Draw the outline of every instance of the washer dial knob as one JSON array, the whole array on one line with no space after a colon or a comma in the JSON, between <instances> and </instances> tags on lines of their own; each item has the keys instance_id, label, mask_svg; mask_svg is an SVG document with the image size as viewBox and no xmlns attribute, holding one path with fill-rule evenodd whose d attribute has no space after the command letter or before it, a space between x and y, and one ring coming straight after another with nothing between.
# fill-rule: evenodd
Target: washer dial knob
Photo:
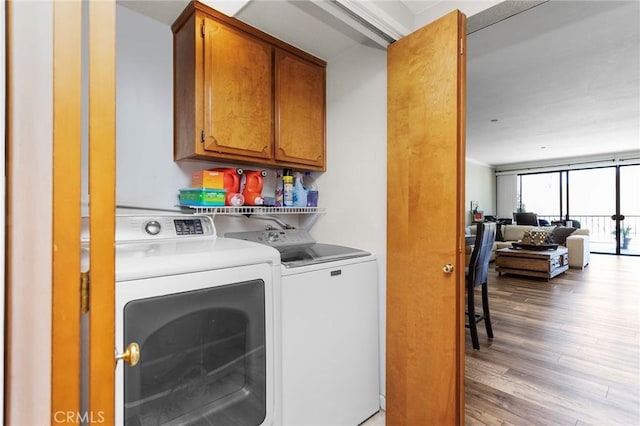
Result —
<instances>
[{"instance_id":1,"label":"washer dial knob","mask_svg":"<svg viewBox=\"0 0 640 426\"><path fill-rule=\"evenodd\" d=\"M150 221L146 223L144 228L146 233L150 235L156 235L160 233L161 229L161 224L157 221Z\"/></svg>"}]
</instances>

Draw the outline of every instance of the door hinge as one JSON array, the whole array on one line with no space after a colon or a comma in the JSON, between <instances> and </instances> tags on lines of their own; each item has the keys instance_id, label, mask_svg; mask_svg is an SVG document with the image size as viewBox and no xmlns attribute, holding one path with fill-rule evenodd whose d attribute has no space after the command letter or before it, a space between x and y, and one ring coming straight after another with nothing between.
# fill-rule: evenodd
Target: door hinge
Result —
<instances>
[{"instance_id":1,"label":"door hinge","mask_svg":"<svg viewBox=\"0 0 640 426\"><path fill-rule=\"evenodd\" d=\"M459 39L460 43L460 55L464 55L464 45L463 38L461 38Z\"/></svg>"},{"instance_id":2,"label":"door hinge","mask_svg":"<svg viewBox=\"0 0 640 426\"><path fill-rule=\"evenodd\" d=\"M81 272L80 280L81 308L81 313L85 314L89 312L90 280L90 275L89 270L85 272Z\"/></svg>"},{"instance_id":3,"label":"door hinge","mask_svg":"<svg viewBox=\"0 0 640 426\"><path fill-rule=\"evenodd\" d=\"M201 143L204 143L205 141L205 137L204 130L201 130Z\"/></svg>"}]
</instances>

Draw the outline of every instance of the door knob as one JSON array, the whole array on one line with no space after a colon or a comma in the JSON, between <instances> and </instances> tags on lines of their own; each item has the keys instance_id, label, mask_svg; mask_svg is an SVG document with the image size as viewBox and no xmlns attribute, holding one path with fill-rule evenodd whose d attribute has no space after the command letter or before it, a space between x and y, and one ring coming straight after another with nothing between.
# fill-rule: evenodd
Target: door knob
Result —
<instances>
[{"instance_id":1,"label":"door knob","mask_svg":"<svg viewBox=\"0 0 640 426\"><path fill-rule=\"evenodd\" d=\"M443 272L447 273L448 274L452 273L454 271L454 267L453 264L447 264L442 267Z\"/></svg>"},{"instance_id":2,"label":"door knob","mask_svg":"<svg viewBox=\"0 0 640 426\"><path fill-rule=\"evenodd\" d=\"M128 364L132 367L138 364L140 357L140 349L138 344L132 341L127 347L125 351L121 354L116 354L116 362L122 360Z\"/></svg>"}]
</instances>

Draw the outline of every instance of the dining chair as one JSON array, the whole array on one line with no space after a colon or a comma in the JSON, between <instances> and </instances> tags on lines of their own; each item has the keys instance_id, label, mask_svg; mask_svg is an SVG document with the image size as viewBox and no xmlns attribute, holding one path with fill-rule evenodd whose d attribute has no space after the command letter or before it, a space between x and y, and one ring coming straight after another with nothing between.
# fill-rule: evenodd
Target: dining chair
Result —
<instances>
[{"instance_id":1,"label":"dining chair","mask_svg":"<svg viewBox=\"0 0 640 426\"><path fill-rule=\"evenodd\" d=\"M496 223L478 223L475 243L466 272L467 308L468 322L467 326L470 330L473 348L479 350L480 348L477 331L477 323L484 320L488 338L493 340L493 334L490 315L489 306L487 282L488 278L488 267L496 233ZM481 285L483 315L475 314L475 306L474 289Z\"/></svg>"}]
</instances>

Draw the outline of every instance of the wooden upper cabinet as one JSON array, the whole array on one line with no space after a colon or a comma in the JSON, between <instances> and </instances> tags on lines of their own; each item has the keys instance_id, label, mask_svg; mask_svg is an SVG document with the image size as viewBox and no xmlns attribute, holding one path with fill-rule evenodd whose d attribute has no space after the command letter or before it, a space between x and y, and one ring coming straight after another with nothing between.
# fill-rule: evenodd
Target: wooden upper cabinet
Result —
<instances>
[{"instance_id":1,"label":"wooden upper cabinet","mask_svg":"<svg viewBox=\"0 0 640 426\"><path fill-rule=\"evenodd\" d=\"M203 149L208 152L233 154L266 159L273 159L273 88L272 69L273 47L251 36L206 17L204 17L204 72L203 77L204 103L203 107L204 133Z\"/></svg>"},{"instance_id":2,"label":"wooden upper cabinet","mask_svg":"<svg viewBox=\"0 0 640 426\"><path fill-rule=\"evenodd\" d=\"M325 168L325 68L309 62L299 57L278 49L276 53L275 66L276 114L276 147L275 158L279 160Z\"/></svg>"},{"instance_id":3,"label":"wooden upper cabinet","mask_svg":"<svg viewBox=\"0 0 640 426\"><path fill-rule=\"evenodd\" d=\"M191 2L172 27L174 34L174 160L196 159L248 164L261 166L286 167L308 170L325 170L325 62L237 20L222 14L198 2Z\"/></svg>"}]
</instances>

